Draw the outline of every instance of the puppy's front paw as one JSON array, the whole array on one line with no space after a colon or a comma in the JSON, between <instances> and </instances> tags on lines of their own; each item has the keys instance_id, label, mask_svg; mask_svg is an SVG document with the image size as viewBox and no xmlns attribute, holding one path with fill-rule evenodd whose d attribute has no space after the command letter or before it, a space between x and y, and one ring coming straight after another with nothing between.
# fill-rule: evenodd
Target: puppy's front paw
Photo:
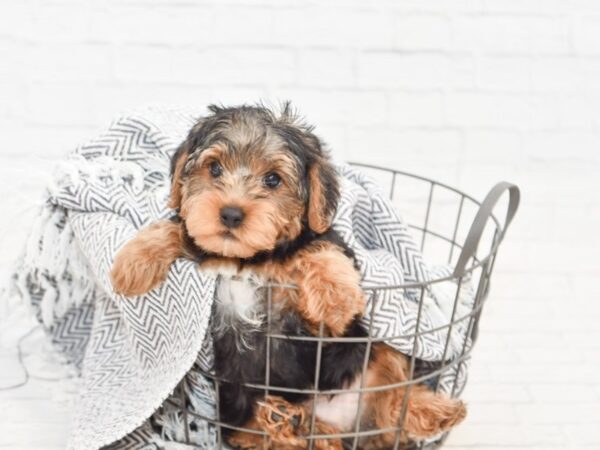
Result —
<instances>
[{"instance_id":1,"label":"puppy's front paw","mask_svg":"<svg viewBox=\"0 0 600 450\"><path fill-rule=\"evenodd\" d=\"M363 292L357 287L339 285L334 282L323 280L315 280L310 291L313 293L307 296L305 313L308 318L315 323L323 322L333 336L342 336L349 325L356 316L363 316L365 305L365 298Z\"/></svg>"},{"instance_id":2,"label":"puppy's front paw","mask_svg":"<svg viewBox=\"0 0 600 450\"><path fill-rule=\"evenodd\" d=\"M116 293L129 296L141 295L149 291L165 279L169 266L164 264L159 260L157 261L144 257L144 252L137 248L127 245L116 256L111 272L111 279L113 287Z\"/></svg>"},{"instance_id":3,"label":"puppy's front paw","mask_svg":"<svg viewBox=\"0 0 600 450\"><path fill-rule=\"evenodd\" d=\"M274 446L283 446L283 448L306 448L306 440L299 437L306 426L306 413L303 407L299 405L292 404L280 397L274 396L270 396L263 402L259 402L256 412L256 418L262 429L267 432Z\"/></svg>"},{"instance_id":4,"label":"puppy's front paw","mask_svg":"<svg viewBox=\"0 0 600 450\"><path fill-rule=\"evenodd\" d=\"M169 222L161 222L141 231L118 252L111 270L111 280L115 292L127 296L131 296L144 294L165 280L171 264L181 254L181 248L179 244L179 235L177 225Z\"/></svg>"},{"instance_id":5,"label":"puppy's front paw","mask_svg":"<svg viewBox=\"0 0 600 450\"><path fill-rule=\"evenodd\" d=\"M303 276L299 282L301 300L300 309L305 317L316 324L322 321L333 335L342 335L355 317L363 315L366 303L365 296L360 286L360 277L349 259L338 250L322 251L314 254L304 262L302 269Z\"/></svg>"}]
</instances>

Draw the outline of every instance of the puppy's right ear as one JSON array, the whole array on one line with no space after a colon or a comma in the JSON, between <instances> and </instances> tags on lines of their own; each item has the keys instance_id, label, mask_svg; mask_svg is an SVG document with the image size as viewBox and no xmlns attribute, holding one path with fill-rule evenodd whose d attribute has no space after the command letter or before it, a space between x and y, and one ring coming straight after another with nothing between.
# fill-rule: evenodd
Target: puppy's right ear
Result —
<instances>
[{"instance_id":1,"label":"puppy's right ear","mask_svg":"<svg viewBox=\"0 0 600 450\"><path fill-rule=\"evenodd\" d=\"M177 209L180 208L182 199L182 186L183 182L182 178L185 165L187 161L189 153L189 138L183 142L174 154L171 160L171 185L170 196L168 206L173 209Z\"/></svg>"}]
</instances>

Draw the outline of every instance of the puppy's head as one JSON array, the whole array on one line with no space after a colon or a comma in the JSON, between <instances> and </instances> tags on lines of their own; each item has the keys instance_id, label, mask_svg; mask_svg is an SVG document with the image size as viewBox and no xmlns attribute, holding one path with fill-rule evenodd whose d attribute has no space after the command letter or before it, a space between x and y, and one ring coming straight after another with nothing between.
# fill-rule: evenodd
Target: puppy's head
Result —
<instances>
[{"instance_id":1,"label":"puppy's head","mask_svg":"<svg viewBox=\"0 0 600 450\"><path fill-rule=\"evenodd\" d=\"M334 170L311 127L301 123L286 103L279 115L262 106L221 107L210 106L211 115L200 120L192 129L187 138L174 155L172 163L172 182L170 206L179 209L190 236L199 247L207 251L227 257L248 258L261 251L272 250L277 244L296 238L305 226L321 234L329 228L336 209L339 196L338 182Z\"/></svg>"}]
</instances>

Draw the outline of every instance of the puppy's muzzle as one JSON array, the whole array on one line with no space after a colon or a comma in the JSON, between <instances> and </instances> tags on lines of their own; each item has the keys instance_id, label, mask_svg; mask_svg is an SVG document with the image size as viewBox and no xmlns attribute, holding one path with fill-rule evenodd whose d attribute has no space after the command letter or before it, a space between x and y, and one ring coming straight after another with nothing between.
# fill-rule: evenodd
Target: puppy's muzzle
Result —
<instances>
[{"instance_id":1,"label":"puppy's muzzle","mask_svg":"<svg viewBox=\"0 0 600 450\"><path fill-rule=\"evenodd\" d=\"M229 228L236 228L240 226L244 218L244 213L242 209L238 207L232 206L228 206L221 209L220 214L220 219L222 224Z\"/></svg>"}]
</instances>

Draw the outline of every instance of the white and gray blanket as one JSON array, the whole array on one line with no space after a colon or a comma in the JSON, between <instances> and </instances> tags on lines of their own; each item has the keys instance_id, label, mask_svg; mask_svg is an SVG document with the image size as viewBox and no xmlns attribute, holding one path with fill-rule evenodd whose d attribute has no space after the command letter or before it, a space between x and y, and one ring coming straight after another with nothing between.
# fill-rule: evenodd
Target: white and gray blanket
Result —
<instances>
[{"instance_id":1,"label":"white and gray blanket","mask_svg":"<svg viewBox=\"0 0 600 450\"><path fill-rule=\"evenodd\" d=\"M211 346L207 333L216 279L198 270L193 262L181 259L174 263L165 284L142 296L128 299L113 293L108 277L115 252L141 227L171 214L166 205L169 188L169 159L201 112L176 110L147 110L116 119L103 133L77 148L57 169L47 193L46 203L33 227L14 279L14 288L30 304L53 341L79 371L82 383L69 439L69 449L126 448L163 448L164 442L183 439L184 417L178 409L162 403L176 392L186 397L188 407L201 415L215 416L213 386L197 369L211 369ZM342 183L342 196L334 227L355 251L365 286L382 286L430 280L450 273L450 268L426 263L408 228L378 185L355 169L343 165L338 167ZM413 347L420 294L418 289L369 290L366 324L373 310L373 334L378 337L393 337L392 346L409 355L414 353L421 368L437 369L441 363L448 331L443 329L420 336ZM447 323L457 289L456 284L445 281L425 291L419 330L433 330ZM216 433L211 426L188 417L190 437L198 448L213 449ZM453 327L445 359L450 360L459 356L466 336L466 321ZM462 284L458 311L469 311L474 297L466 282ZM440 390L450 392L455 374L449 371L440 378ZM457 384L459 390L465 381L466 365L462 365Z\"/></svg>"}]
</instances>

